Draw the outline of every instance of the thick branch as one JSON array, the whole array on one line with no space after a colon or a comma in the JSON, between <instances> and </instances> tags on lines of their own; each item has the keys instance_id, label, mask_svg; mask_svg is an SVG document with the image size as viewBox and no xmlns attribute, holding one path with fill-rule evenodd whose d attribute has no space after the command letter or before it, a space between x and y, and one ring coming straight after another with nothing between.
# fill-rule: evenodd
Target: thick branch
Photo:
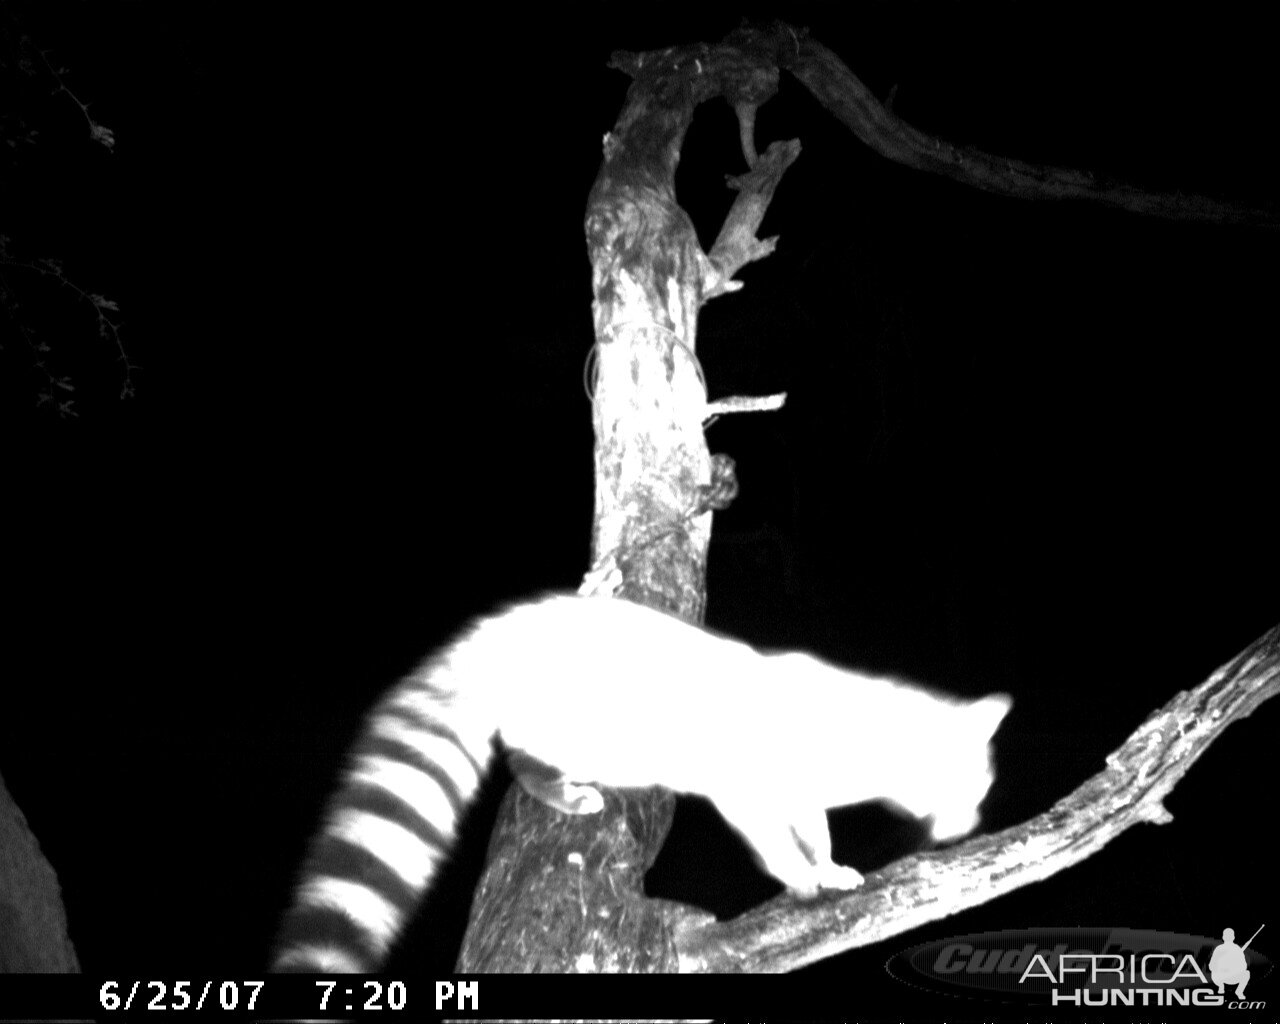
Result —
<instances>
[{"instance_id":1,"label":"thick branch","mask_svg":"<svg viewBox=\"0 0 1280 1024\"><path fill-rule=\"evenodd\" d=\"M883 105L831 49L788 26L778 25L763 31L745 29L730 37L734 44L774 53L780 65L790 72L843 124L865 144L891 161L944 176L986 191L1024 199L1080 199L1141 214L1174 220L1271 227L1280 226L1280 218L1275 211L1251 208L1203 196L1153 192L1098 177L1087 171L1035 164L959 146L917 130Z\"/></svg>"},{"instance_id":2,"label":"thick branch","mask_svg":"<svg viewBox=\"0 0 1280 1024\"><path fill-rule=\"evenodd\" d=\"M1172 820L1161 801L1228 724L1243 718L1280 690L1280 629L1278 625L1192 691L1180 693L1146 720L1121 747L1106 759L1106 768L1041 815L1015 828L979 837L949 850L909 857L867 876L866 885L852 893L803 903L784 895L730 922L714 923L695 913L675 929L681 971L790 971L856 947L874 943L987 901L1057 873L1090 856L1134 825L1146 822L1165 824Z\"/></svg>"}]
</instances>

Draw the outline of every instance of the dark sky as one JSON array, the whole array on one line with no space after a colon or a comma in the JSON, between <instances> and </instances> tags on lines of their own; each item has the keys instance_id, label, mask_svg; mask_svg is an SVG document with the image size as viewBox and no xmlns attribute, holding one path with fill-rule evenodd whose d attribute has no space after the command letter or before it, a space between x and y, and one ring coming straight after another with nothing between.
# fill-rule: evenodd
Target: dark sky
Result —
<instances>
[{"instance_id":1,"label":"dark sky","mask_svg":"<svg viewBox=\"0 0 1280 1024\"><path fill-rule=\"evenodd\" d=\"M40 143L5 165L0 220L12 256L61 258L79 286L117 300L138 395L119 402L120 370L85 310L10 267L3 278L77 386L75 420L34 409L40 381L7 320L0 358L8 495L4 684L22 711L0 719L0 770L58 871L86 969L173 970L259 964L309 829L363 706L468 616L513 596L575 585L587 563L592 433L580 373L592 340L582 211L627 80L605 66L610 52L722 37L737 16L686 16L687 3L577 17L475 10L422 23L401 5L285 16L231 4L4 4L67 72L66 81L118 139L112 155L90 143L76 109L30 80L1 107L40 130ZM764 221L779 250L741 275L746 288L704 310L697 344L712 396L789 392L784 412L724 419L709 430L711 448L736 458L743 495L714 525L708 621L760 645L805 647L852 666L902 674L964 693L1014 693L989 818L1002 828L1040 811L1092 773L1144 716L1275 624L1275 233L1168 224L1084 206L1004 200L894 166L860 146L792 80L760 115L759 140L800 137L804 148ZM1275 206L1276 164L1269 151L1278 83L1268 26L1206 11L1183 23L1152 7L868 4L853 21L821 7L789 12L918 128L1011 157L1077 166L1139 185ZM1263 810L1277 779L1263 752L1278 723L1273 708L1230 730L1169 801L1176 822L1132 831L1088 863L921 936L1026 924L1123 924L1207 934L1277 917ZM708 246L730 201L722 177L743 171L728 110L702 108L685 145L677 189ZM757 897L747 869L689 883L681 864L741 856L697 807L682 809L661 882L726 914ZM867 869L910 850L888 815L845 816L837 853ZM845 964L894 995L879 966L907 940L855 955Z\"/></svg>"}]
</instances>

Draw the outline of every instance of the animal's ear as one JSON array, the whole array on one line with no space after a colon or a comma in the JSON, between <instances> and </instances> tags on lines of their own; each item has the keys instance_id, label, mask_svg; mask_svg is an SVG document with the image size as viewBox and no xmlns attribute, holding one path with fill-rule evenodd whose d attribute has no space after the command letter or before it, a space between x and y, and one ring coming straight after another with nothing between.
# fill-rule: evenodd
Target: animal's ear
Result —
<instances>
[{"instance_id":1,"label":"animal's ear","mask_svg":"<svg viewBox=\"0 0 1280 1024\"><path fill-rule=\"evenodd\" d=\"M1007 694L999 693L986 696L968 706L967 713L976 733L989 737L993 735L1012 706L1012 697Z\"/></svg>"}]
</instances>

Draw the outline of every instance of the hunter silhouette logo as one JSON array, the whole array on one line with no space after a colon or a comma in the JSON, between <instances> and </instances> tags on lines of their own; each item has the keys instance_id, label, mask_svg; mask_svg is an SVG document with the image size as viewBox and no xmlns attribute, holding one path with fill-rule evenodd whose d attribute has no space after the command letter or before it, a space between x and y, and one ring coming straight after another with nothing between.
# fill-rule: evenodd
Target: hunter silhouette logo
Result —
<instances>
[{"instance_id":1,"label":"hunter silhouette logo","mask_svg":"<svg viewBox=\"0 0 1280 1024\"><path fill-rule=\"evenodd\" d=\"M1265 926L1264 922L1243 946L1236 945L1234 941L1235 935L1233 928L1225 928L1222 934L1224 940L1214 951L1209 962L1209 969L1212 982L1216 985L1219 995L1223 994L1226 985L1236 985L1235 997L1243 1000L1245 988L1251 976L1246 964L1244 952Z\"/></svg>"},{"instance_id":2,"label":"hunter silhouette logo","mask_svg":"<svg viewBox=\"0 0 1280 1024\"><path fill-rule=\"evenodd\" d=\"M1258 1011L1266 1008L1266 1001L1246 1000L1246 987L1252 989L1273 970L1270 959L1251 946L1266 925L1262 925L1242 945L1236 943L1234 930L1227 928L1218 937L1122 927L1017 929L947 937L903 951L890 959L885 969L901 982L947 995L995 999L1062 1008L1178 1008Z\"/></svg>"}]
</instances>

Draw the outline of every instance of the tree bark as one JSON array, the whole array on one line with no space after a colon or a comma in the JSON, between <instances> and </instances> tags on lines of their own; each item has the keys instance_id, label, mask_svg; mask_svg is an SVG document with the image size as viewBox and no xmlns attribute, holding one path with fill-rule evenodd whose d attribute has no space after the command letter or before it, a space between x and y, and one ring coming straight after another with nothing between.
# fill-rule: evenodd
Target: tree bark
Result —
<instances>
[{"instance_id":1,"label":"tree bark","mask_svg":"<svg viewBox=\"0 0 1280 1024\"><path fill-rule=\"evenodd\" d=\"M66 915L56 874L44 856L22 813L0 779L0 973L79 973L80 968L74 947L68 935Z\"/></svg>"}]
</instances>

